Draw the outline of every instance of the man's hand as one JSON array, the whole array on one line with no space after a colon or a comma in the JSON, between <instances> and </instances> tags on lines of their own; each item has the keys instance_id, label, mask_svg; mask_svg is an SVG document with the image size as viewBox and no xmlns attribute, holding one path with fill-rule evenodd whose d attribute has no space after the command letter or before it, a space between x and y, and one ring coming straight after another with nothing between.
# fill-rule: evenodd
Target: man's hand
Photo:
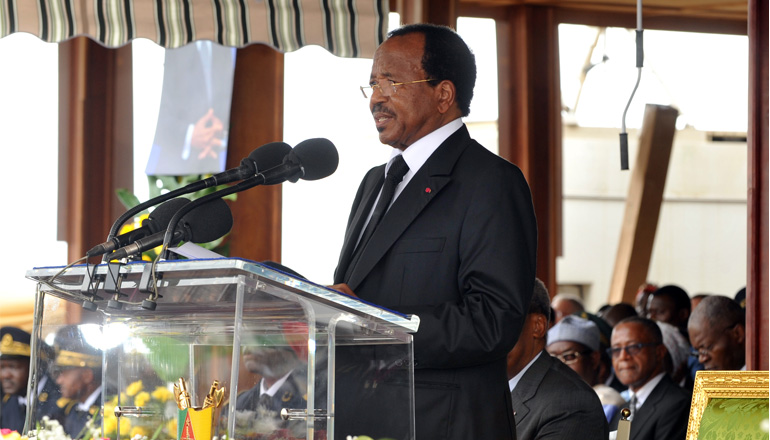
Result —
<instances>
[{"instance_id":1,"label":"man's hand","mask_svg":"<svg viewBox=\"0 0 770 440\"><path fill-rule=\"evenodd\" d=\"M339 284L328 286L330 288L346 294L350 296L358 298L356 294L352 291L348 285L344 283L340 283L342 284Z\"/></svg>"},{"instance_id":2,"label":"man's hand","mask_svg":"<svg viewBox=\"0 0 770 440\"><path fill-rule=\"evenodd\" d=\"M208 156L216 158L218 154L217 153L223 145L222 140L223 131L224 127L222 121L215 115L213 109L209 109L209 111L195 123L191 141L192 150L198 153L198 159L202 159Z\"/></svg>"}]
</instances>

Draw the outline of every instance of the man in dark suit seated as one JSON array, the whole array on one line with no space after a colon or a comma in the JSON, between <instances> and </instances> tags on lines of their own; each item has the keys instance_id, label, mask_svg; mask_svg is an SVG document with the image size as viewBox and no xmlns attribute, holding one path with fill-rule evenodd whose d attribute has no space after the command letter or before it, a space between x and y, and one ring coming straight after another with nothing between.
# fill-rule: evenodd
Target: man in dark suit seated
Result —
<instances>
[{"instance_id":1,"label":"man in dark suit seated","mask_svg":"<svg viewBox=\"0 0 770 440\"><path fill-rule=\"evenodd\" d=\"M667 352L663 342L661 330L655 322L647 318L631 317L620 321L613 330L610 351L616 375L622 383L628 386L630 394L629 405L631 412L630 440L683 440L686 435L690 405L690 396L672 381L665 371L664 359ZM619 415L616 416L610 425L611 430L617 430Z\"/></svg>"},{"instance_id":2,"label":"man in dark suit seated","mask_svg":"<svg viewBox=\"0 0 770 440\"><path fill-rule=\"evenodd\" d=\"M738 303L730 298L723 296L714 295L703 299L693 312L688 324L693 353L707 370L745 370L745 313Z\"/></svg>"},{"instance_id":3,"label":"man in dark suit seated","mask_svg":"<svg viewBox=\"0 0 770 440\"><path fill-rule=\"evenodd\" d=\"M574 371L559 360L549 355L545 350L550 311L548 294L545 285L536 278L534 291L522 332L518 342L508 356L508 375L518 440L580 438L584 440L595 439L606 439L608 435L608 426L601 403L595 391Z\"/></svg>"},{"instance_id":4,"label":"man in dark suit seated","mask_svg":"<svg viewBox=\"0 0 770 440\"><path fill-rule=\"evenodd\" d=\"M92 419L98 419L101 406L101 396L102 358L101 351L87 342L78 326L73 325L62 328L57 332L54 343L56 353L55 364L58 374L56 380L61 389L62 397L69 399L64 408L64 430L71 438L81 438L86 431L86 423ZM100 422L96 421L95 426L99 426Z\"/></svg>"}]
</instances>

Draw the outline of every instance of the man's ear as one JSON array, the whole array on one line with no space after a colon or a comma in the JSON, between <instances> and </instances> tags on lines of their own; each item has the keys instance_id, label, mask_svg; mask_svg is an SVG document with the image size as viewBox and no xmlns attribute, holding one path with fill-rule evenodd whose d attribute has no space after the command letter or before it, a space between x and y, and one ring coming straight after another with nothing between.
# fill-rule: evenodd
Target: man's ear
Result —
<instances>
[{"instance_id":1,"label":"man's ear","mask_svg":"<svg viewBox=\"0 0 770 440\"><path fill-rule=\"evenodd\" d=\"M438 97L438 105L437 109L441 114L448 112L456 102L456 91L455 86L450 80L443 80L435 88L435 92Z\"/></svg>"},{"instance_id":2,"label":"man's ear","mask_svg":"<svg viewBox=\"0 0 770 440\"><path fill-rule=\"evenodd\" d=\"M94 381L95 376L93 371L89 368L84 368L82 371L83 379L85 383L93 383Z\"/></svg>"},{"instance_id":3,"label":"man's ear","mask_svg":"<svg viewBox=\"0 0 770 440\"><path fill-rule=\"evenodd\" d=\"M740 344L745 342L745 327L741 324L737 323L730 331L731 336L732 335L733 339L736 343Z\"/></svg>"},{"instance_id":4,"label":"man's ear","mask_svg":"<svg viewBox=\"0 0 770 440\"><path fill-rule=\"evenodd\" d=\"M530 314L532 321L532 333L534 338L539 339L545 339L548 329L547 318L543 315L539 313Z\"/></svg>"}]
</instances>

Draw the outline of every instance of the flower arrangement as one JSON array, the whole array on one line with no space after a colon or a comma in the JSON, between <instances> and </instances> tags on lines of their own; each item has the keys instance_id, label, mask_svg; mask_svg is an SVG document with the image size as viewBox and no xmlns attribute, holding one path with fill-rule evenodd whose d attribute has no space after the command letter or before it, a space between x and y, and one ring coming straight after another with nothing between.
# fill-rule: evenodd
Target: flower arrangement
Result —
<instances>
[{"instance_id":1,"label":"flower arrangement","mask_svg":"<svg viewBox=\"0 0 770 440\"><path fill-rule=\"evenodd\" d=\"M130 438L146 438L150 440L163 439L175 439L177 430L174 397L172 392L167 388L160 386L155 387L152 391L145 390L143 382L139 380L128 385L123 393L104 403L103 425L105 438L115 439L119 429L121 437L127 433ZM130 406L141 408L143 415L151 415L147 417L130 418L125 416L117 417L114 409L118 405L119 397L121 406Z\"/></svg>"}]
</instances>

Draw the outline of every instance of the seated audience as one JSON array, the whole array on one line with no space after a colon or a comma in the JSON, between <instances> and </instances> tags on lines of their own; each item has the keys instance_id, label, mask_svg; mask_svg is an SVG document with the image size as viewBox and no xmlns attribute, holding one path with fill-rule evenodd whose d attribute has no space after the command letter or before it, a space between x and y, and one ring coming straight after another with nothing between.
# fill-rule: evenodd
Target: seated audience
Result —
<instances>
[{"instance_id":1,"label":"seated audience","mask_svg":"<svg viewBox=\"0 0 770 440\"><path fill-rule=\"evenodd\" d=\"M685 337L689 339L687 333L687 324L691 310L691 301L688 294L681 287L674 285L666 285L652 292L649 297L646 317L652 320L668 323L679 329Z\"/></svg>"},{"instance_id":2,"label":"seated audience","mask_svg":"<svg viewBox=\"0 0 770 440\"><path fill-rule=\"evenodd\" d=\"M694 311L688 323L688 328L693 348L693 355L698 357L699 362L703 364L706 370L742 370L746 369L745 360L745 312L735 301L727 297L714 295L703 299Z\"/></svg>"},{"instance_id":3,"label":"seated audience","mask_svg":"<svg viewBox=\"0 0 770 440\"><path fill-rule=\"evenodd\" d=\"M698 293L700 294L693 295L691 298L691 311L694 310L701 300L708 296L710 296L710 294L704 293Z\"/></svg>"},{"instance_id":4,"label":"seated audience","mask_svg":"<svg viewBox=\"0 0 770 440\"><path fill-rule=\"evenodd\" d=\"M604 314L603 318L607 323L610 327L614 327L617 323L623 319L634 316L637 316L637 312L635 308L631 304L625 303L619 303L611 306Z\"/></svg>"},{"instance_id":5,"label":"seated audience","mask_svg":"<svg viewBox=\"0 0 770 440\"><path fill-rule=\"evenodd\" d=\"M664 362L666 351L660 329L654 321L644 318L632 317L619 322L613 330L610 351L615 371L620 381L629 387L629 408L631 412L630 440L675 440L684 439L686 434L690 407L690 396L673 382L666 372ZM610 425L610 430L617 430L617 425L620 418L617 414Z\"/></svg>"},{"instance_id":6,"label":"seated audience","mask_svg":"<svg viewBox=\"0 0 770 440\"><path fill-rule=\"evenodd\" d=\"M658 288L656 284L644 283L638 288L637 293L635 299L635 305L637 316L642 317L648 317L647 314L648 299L650 294Z\"/></svg>"},{"instance_id":7,"label":"seated audience","mask_svg":"<svg viewBox=\"0 0 770 440\"><path fill-rule=\"evenodd\" d=\"M688 361L691 351L691 346L678 329L669 323L657 322L663 337L663 343L667 351L664 361L666 371L674 382L691 393L693 382L690 378L688 366Z\"/></svg>"},{"instance_id":8,"label":"seated audience","mask_svg":"<svg viewBox=\"0 0 770 440\"><path fill-rule=\"evenodd\" d=\"M554 322L558 323L563 317L577 313L585 310L582 300L579 296L573 294L563 293L555 295L551 302L551 308L555 311Z\"/></svg>"},{"instance_id":9,"label":"seated audience","mask_svg":"<svg viewBox=\"0 0 770 440\"><path fill-rule=\"evenodd\" d=\"M549 300L546 288L540 280L536 280L534 291L522 332L517 343L508 356L508 374L518 440L579 438L584 439L606 439L608 435L607 423L598 396L578 374L558 360L550 356L545 350L546 336L549 323Z\"/></svg>"},{"instance_id":10,"label":"seated audience","mask_svg":"<svg viewBox=\"0 0 770 440\"><path fill-rule=\"evenodd\" d=\"M602 369L601 359L599 330L594 322L572 315L564 318L548 331L546 351L552 356L560 360L579 375L598 395L608 422L612 420L615 414L626 403L618 391L600 382L600 373Z\"/></svg>"}]
</instances>

